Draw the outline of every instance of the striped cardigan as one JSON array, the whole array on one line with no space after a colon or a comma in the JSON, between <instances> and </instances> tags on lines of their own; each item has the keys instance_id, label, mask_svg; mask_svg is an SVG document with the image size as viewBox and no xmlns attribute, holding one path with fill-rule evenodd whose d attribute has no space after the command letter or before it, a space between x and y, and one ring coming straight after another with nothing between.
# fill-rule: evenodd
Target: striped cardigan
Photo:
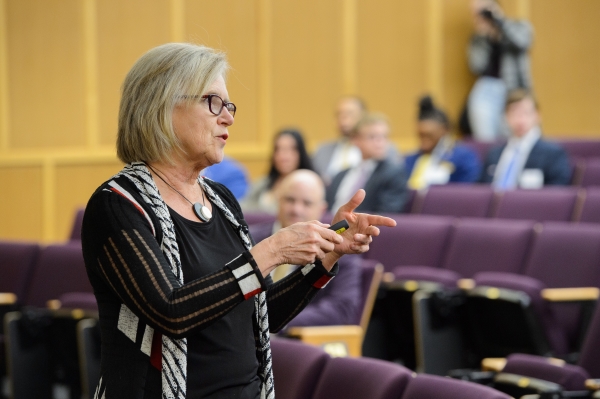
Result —
<instances>
[{"instance_id":1,"label":"striped cardigan","mask_svg":"<svg viewBox=\"0 0 600 399\"><path fill-rule=\"evenodd\" d=\"M337 265L328 273L319 262L300 269L277 284L272 284L269 276L264 280L250 253L232 254L232 259L228 264L215 267L216 271L199 279L183 284L170 265L167 257L172 249L164 247L165 235L158 217L143 199L135 185L127 177L117 176L100 186L92 196L86 208L82 231L82 242L87 271L98 302L102 342L101 379L97 392L98 398L159 398L168 396L163 394L164 374L174 373L173 364L181 368L184 376L187 372L185 363L166 358L170 351L160 335L167 335L174 346L172 352L178 351L178 342L206 327L242 302L265 290L268 309L268 321L271 332L277 332L305 307L316 294L337 272ZM220 197L238 221L244 218L239 205L229 190L217 183L205 180L206 184ZM258 361L261 369L265 362L259 343L259 322L253 318ZM185 397L185 380L176 382L177 389L184 394L175 397ZM124 312L123 308L129 309L131 314ZM266 397L275 397L270 391Z\"/></svg>"}]
</instances>

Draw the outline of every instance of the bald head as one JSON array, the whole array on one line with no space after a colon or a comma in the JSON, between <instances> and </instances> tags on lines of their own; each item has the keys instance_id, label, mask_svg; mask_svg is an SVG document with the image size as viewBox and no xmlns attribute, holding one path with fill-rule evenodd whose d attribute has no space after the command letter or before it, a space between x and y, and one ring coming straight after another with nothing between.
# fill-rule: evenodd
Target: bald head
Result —
<instances>
[{"instance_id":1,"label":"bald head","mask_svg":"<svg viewBox=\"0 0 600 399\"><path fill-rule=\"evenodd\" d=\"M312 171L302 169L290 173L281 183L277 191L279 204L278 219L283 227L287 227L294 223L320 219L326 208L324 184L318 174Z\"/></svg>"}]
</instances>

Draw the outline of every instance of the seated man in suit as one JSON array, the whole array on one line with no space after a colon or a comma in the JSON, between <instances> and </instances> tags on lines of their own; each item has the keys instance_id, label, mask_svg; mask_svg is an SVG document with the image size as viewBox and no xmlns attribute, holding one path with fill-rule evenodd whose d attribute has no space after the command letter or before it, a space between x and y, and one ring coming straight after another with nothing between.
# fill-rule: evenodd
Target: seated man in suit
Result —
<instances>
[{"instance_id":1,"label":"seated man in suit","mask_svg":"<svg viewBox=\"0 0 600 399\"><path fill-rule=\"evenodd\" d=\"M335 116L339 135L336 140L324 143L317 148L312 158L314 170L319 173L327 185L331 182L332 178L341 171L359 164L361 160L361 155L359 149L354 146L351 139L352 132L357 122L366 114L367 110L366 105L360 97L348 96L340 99L337 105ZM402 163L402 157L395 147L390 145L387 150L386 156L394 162Z\"/></svg>"},{"instance_id":2,"label":"seated man in suit","mask_svg":"<svg viewBox=\"0 0 600 399\"><path fill-rule=\"evenodd\" d=\"M361 271L361 257L357 255L348 255L341 258L339 262L339 271L336 277L330 281L325 289L321 290L308 306L297 316L289 322L288 327L295 326L344 325L355 323L360 310L362 269ZM298 170L293 172L282 181L277 193L279 206L277 220L273 223L254 224L249 227L251 235L255 241L259 242L268 237L278 230L298 222L306 222L312 220L320 220L326 208L324 196L325 190L322 180L316 173L309 170ZM272 278L276 281L292 271L295 266L289 265L282 265L273 271Z\"/></svg>"},{"instance_id":3,"label":"seated man in suit","mask_svg":"<svg viewBox=\"0 0 600 399\"><path fill-rule=\"evenodd\" d=\"M536 102L530 93L521 89L510 92L507 98L505 109L505 115L507 123L511 131L511 136L506 145L493 148L488 153L481 181L491 183L499 190L504 190L518 188L540 188L546 185L569 185L572 173L568 156L564 149L556 144L543 140L541 136L540 119Z\"/></svg>"},{"instance_id":4,"label":"seated man in suit","mask_svg":"<svg viewBox=\"0 0 600 399\"><path fill-rule=\"evenodd\" d=\"M390 127L386 117L379 114L367 114L358 122L353 132L352 141L361 150L362 162L356 166L345 170L336 175L326 190L326 199L330 210L334 211L350 199L357 190L363 188L366 192L366 196L361 205L357 208L357 212L392 213L402 212L408 197L407 178L403 164L395 163L385 156L389 143L389 135Z\"/></svg>"}]
</instances>

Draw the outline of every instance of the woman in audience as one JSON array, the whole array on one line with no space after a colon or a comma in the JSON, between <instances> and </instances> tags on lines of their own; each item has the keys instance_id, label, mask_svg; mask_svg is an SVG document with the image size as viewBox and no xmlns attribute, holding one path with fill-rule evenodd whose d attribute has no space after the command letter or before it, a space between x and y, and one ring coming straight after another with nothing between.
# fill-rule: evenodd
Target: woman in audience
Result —
<instances>
[{"instance_id":1,"label":"woman in audience","mask_svg":"<svg viewBox=\"0 0 600 399\"><path fill-rule=\"evenodd\" d=\"M406 158L407 171L410 177L408 183L409 187L413 189L422 189L434 184L445 184L451 182L474 182L479 179L481 172L481 164L476 153L469 148L456 144L451 134L451 123L445 112L435 106L430 96L425 96L419 101L418 124L419 150Z\"/></svg>"},{"instance_id":2,"label":"woman in audience","mask_svg":"<svg viewBox=\"0 0 600 399\"><path fill-rule=\"evenodd\" d=\"M277 212L277 206L276 191L279 184L284 178L292 172L299 169L304 169L313 170L312 164L306 149L302 135L298 130L290 129L286 129L279 132L274 138L270 169L268 175L260 179L253 184L247 196L241 204L244 211L259 211L276 214Z\"/></svg>"},{"instance_id":3,"label":"woman in audience","mask_svg":"<svg viewBox=\"0 0 600 399\"><path fill-rule=\"evenodd\" d=\"M223 54L202 46L174 43L153 48L139 59L125 78L120 108L116 154L126 164L122 171L100 186L89 200L83 220L82 243L87 272L98 303L102 347L101 377L95 398L244 398L249 399L274 398L269 332L283 328L338 271L337 260L345 254L367 252L372 236L380 234L377 225L396 225L392 219L353 212L365 196L361 190L334 216L334 223L346 218L350 228L339 235L317 221L293 224L253 247L238 202L226 187L199 176L203 169L222 160L229 127L233 124L236 106L230 101L224 78L228 63ZM281 264L305 265L276 284L272 284L268 274Z\"/></svg>"}]
</instances>

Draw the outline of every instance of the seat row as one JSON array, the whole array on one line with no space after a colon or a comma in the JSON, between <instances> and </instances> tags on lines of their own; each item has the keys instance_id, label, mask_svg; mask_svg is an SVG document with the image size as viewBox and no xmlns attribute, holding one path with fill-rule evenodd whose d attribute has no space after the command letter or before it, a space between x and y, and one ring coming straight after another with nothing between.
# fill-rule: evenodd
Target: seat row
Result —
<instances>
[{"instance_id":1,"label":"seat row","mask_svg":"<svg viewBox=\"0 0 600 399\"><path fill-rule=\"evenodd\" d=\"M413 214L460 217L472 217L494 219L520 219L540 221L552 221L600 223L600 187L577 188L573 187L564 187L546 188L538 190L519 190L503 192L496 191L488 185L449 184L442 186L433 186L425 191L412 191L404 214ZM247 224L270 222L275 221L275 216L270 214L257 212L246 212L245 217ZM325 214L322 221L330 222L332 214ZM78 233L75 227L71 236L77 237ZM396 213L387 215L396 218Z\"/></svg>"},{"instance_id":2,"label":"seat row","mask_svg":"<svg viewBox=\"0 0 600 399\"><path fill-rule=\"evenodd\" d=\"M527 219L539 221L566 221L596 223L600 223L600 188L596 187L581 188L569 187L549 187L537 190L516 190L503 192L494 190L490 185L451 184L431 187L426 191L413 192L411 201L407 205L407 213L462 217L473 217L507 219Z\"/></svg>"},{"instance_id":3,"label":"seat row","mask_svg":"<svg viewBox=\"0 0 600 399\"><path fill-rule=\"evenodd\" d=\"M477 349L477 357L488 355L492 349L502 344L507 337L531 341L526 346L534 353L567 353L578 349L585 331L586 309L572 304L591 301L594 305L600 286L600 225L557 222L537 223L532 221L443 217L420 215L402 215L396 217L396 228L382 228L381 234L371 245L371 250L364 256L380 261L388 271L384 291L375 306L374 319L387 327L384 335L391 335L383 350L390 352L373 356L391 360L398 356L410 367L418 367L418 344L423 342L423 334L413 328L414 311L412 295L417 290L454 292L461 287L460 295L449 301L434 297L431 301L445 312L457 302L461 305L457 316L460 334L473 344L464 330L480 331L485 340ZM516 313L536 320L529 324L539 326L540 334L530 333L522 326L511 334L500 328L502 320L508 319L506 326L517 325ZM506 305L479 303L491 297L508 301ZM570 289L575 298L564 297L565 289ZM442 357L438 351L431 356ZM372 341L367 331L367 342ZM441 368L442 375L448 370Z\"/></svg>"},{"instance_id":4,"label":"seat row","mask_svg":"<svg viewBox=\"0 0 600 399\"><path fill-rule=\"evenodd\" d=\"M319 348L305 345L299 342L287 339L273 338L271 343L276 396L288 399L361 399L365 398L378 399L508 399L509 396L491 388L469 382L423 374L416 375L408 369L395 363L366 358L332 358Z\"/></svg>"},{"instance_id":5,"label":"seat row","mask_svg":"<svg viewBox=\"0 0 600 399\"><path fill-rule=\"evenodd\" d=\"M27 242L0 241L0 293L4 294L1 298L0 304L18 306L46 307L49 300L59 299L63 294L73 292L84 292L91 293L92 289L87 276L80 242L75 241L64 244L58 244L42 246L37 243Z\"/></svg>"}]
</instances>

